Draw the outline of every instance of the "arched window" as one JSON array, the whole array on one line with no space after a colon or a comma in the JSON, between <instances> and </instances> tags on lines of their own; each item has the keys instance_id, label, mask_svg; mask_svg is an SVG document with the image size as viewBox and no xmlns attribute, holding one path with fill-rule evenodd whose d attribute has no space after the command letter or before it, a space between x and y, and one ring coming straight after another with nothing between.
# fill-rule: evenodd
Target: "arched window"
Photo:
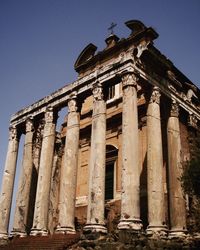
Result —
<instances>
[{"instance_id":1,"label":"arched window","mask_svg":"<svg viewBox=\"0 0 200 250\"><path fill-rule=\"evenodd\" d=\"M115 172L117 158L118 154L118 149L111 145L107 145L106 148L106 161L105 178L105 200L109 200L114 199L115 181Z\"/></svg>"}]
</instances>

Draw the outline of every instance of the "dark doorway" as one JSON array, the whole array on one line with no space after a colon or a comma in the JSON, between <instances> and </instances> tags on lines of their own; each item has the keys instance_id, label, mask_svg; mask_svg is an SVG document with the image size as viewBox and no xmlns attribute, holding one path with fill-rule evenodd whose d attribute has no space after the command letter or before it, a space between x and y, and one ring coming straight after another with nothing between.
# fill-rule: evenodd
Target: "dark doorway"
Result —
<instances>
[{"instance_id":1,"label":"dark doorway","mask_svg":"<svg viewBox=\"0 0 200 250\"><path fill-rule=\"evenodd\" d=\"M111 145L107 145L106 148L106 160L105 177L105 201L111 200L115 198L114 195L115 190L115 186L116 164L117 160L118 152L117 148Z\"/></svg>"},{"instance_id":2,"label":"dark doorway","mask_svg":"<svg viewBox=\"0 0 200 250\"><path fill-rule=\"evenodd\" d=\"M114 198L114 194L113 196L114 190L114 162L110 162L106 164L105 182L105 200L109 200Z\"/></svg>"}]
</instances>

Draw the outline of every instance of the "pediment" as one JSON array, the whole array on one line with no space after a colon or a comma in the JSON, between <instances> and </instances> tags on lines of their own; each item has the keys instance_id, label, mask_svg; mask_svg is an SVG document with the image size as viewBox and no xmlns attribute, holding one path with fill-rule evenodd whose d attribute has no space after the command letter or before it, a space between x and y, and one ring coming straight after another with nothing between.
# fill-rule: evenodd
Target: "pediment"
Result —
<instances>
[{"instance_id":1,"label":"pediment","mask_svg":"<svg viewBox=\"0 0 200 250\"><path fill-rule=\"evenodd\" d=\"M141 21L135 20L130 20L126 22L125 21L125 25L132 31L132 34L134 34L144 31L146 27Z\"/></svg>"},{"instance_id":2,"label":"pediment","mask_svg":"<svg viewBox=\"0 0 200 250\"><path fill-rule=\"evenodd\" d=\"M74 65L75 70L77 70L80 66L88 61L94 56L97 49L97 47L93 44L91 43L87 45L82 51L78 57Z\"/></svg>"}]
</instances>

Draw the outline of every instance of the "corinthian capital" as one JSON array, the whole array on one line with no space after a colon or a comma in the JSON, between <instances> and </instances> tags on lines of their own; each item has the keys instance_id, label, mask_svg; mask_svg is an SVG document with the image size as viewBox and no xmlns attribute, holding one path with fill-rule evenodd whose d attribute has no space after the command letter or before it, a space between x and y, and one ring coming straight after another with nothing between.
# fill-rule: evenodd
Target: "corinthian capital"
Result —
<instances>
[{"instance_id":1,"label":"corinthian capital","mask_svg":"<svg viewBox=\"0 0 200 250\"><path fill-rule=\"evenodd\" d=\"M16 126L11 125L9 128L9 140L17 140L18 138L18 134Z\"/></svg>"},{"instance_id":2,"label":"corinthian capital","mask_svg":"<svg viewBox=\"0 0 200 250\"><path fill-rule=\"evenodd\" d=\"M172 99L171 105L170 116L173 117L178 117L179 115L179 105L176 100Z\"/></svg>"},{"instance_id":3,"label":"corinthian capital","mask_svg":"<svg viewBox=\"0 0 200 250\"><path fill-rule=\"evenodd\" d=\"M188 119L188 125L196 129L198 128L198 120L196 116L194 115L196 114L189 114Z\"/></svg>"},{"instance_id":4,"label":"corinthian capital","mask_svg":"<svg viewBox=\"0 0 200 250\"><path fill-rule=\"evenodd\" d=\"M161 94L160 93L160 89L158 87L154 86L153 89L150 99L149 103L150 102L151 103L155 103L160 104L160 98Z\"/></svg>"},{"instance_id":5,"label":"corinthian capital","mask_svg":"<svg viewBox=\"0 0 200 250\"><path fill-rule=\"evenodd\" d=\"M45 114L45 123L52 123L54 119L53 108L51 107L47 107Z\"/></svg>"},{"instance_id":6,"label":"corinthian capital","mask_svg":"<svg viewBox=\"0 0 200 250\"><path fill-rule=\"evenodd\" d=\"M33 131L34 128L33 123L33 119L34 118L30 117L26 120L26 133L29 132Z\"/></svg>"},{"instance_id":7,"label":"corinthian capital","mask_svg":"<svg viewBox=\"0 0 200 250\"><path fill-rule=\"evenodd\" d=\"M133 86L137 87L138 77L132 72L125 71L127 72L123 72L121 75L122 83L123 88L127 86Z\"/></svg>"},{"instance_id":8,"label":"corinthian capital","mask_svg":"<svg viewBox=\"0 0 200 250\"><path fill-rule=\"evenodd\" d=\"M69 113L74 112L76 112L78 108L77 107L77 94L78 93L74 92L70 95L68 102L68 111Z\"/></svg>"},{"instance_id":9,"label":"corinthian capital","mask_svg":"<svg viewBox=\"0 0 200 250\"><path fill-rule=\"evenodd\" d=\"M102 85L101 83L97 81L97 83L96 81L93 85L92 91L94 99L94 101L98 101L103 100L103 90Z\"/></svg>"}]
</instances>

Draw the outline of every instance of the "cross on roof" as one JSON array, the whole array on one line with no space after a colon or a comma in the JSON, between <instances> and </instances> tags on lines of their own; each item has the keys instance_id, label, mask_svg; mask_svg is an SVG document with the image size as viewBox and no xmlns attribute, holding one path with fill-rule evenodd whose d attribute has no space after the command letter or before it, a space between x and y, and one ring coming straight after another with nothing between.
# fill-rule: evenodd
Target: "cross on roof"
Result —
<instances>
[{"instance_id":1,"label":"cross on roof","mask_svg":"<svg viewBox=\"0 0 200 250\"><path fill-rule=\"evenodd\" d=\"M113 34L113 30L115 26L116 28L117 24L112 22L109 28L108 29L111 33L112 34Z\"/></svg>"}]
</instances>

